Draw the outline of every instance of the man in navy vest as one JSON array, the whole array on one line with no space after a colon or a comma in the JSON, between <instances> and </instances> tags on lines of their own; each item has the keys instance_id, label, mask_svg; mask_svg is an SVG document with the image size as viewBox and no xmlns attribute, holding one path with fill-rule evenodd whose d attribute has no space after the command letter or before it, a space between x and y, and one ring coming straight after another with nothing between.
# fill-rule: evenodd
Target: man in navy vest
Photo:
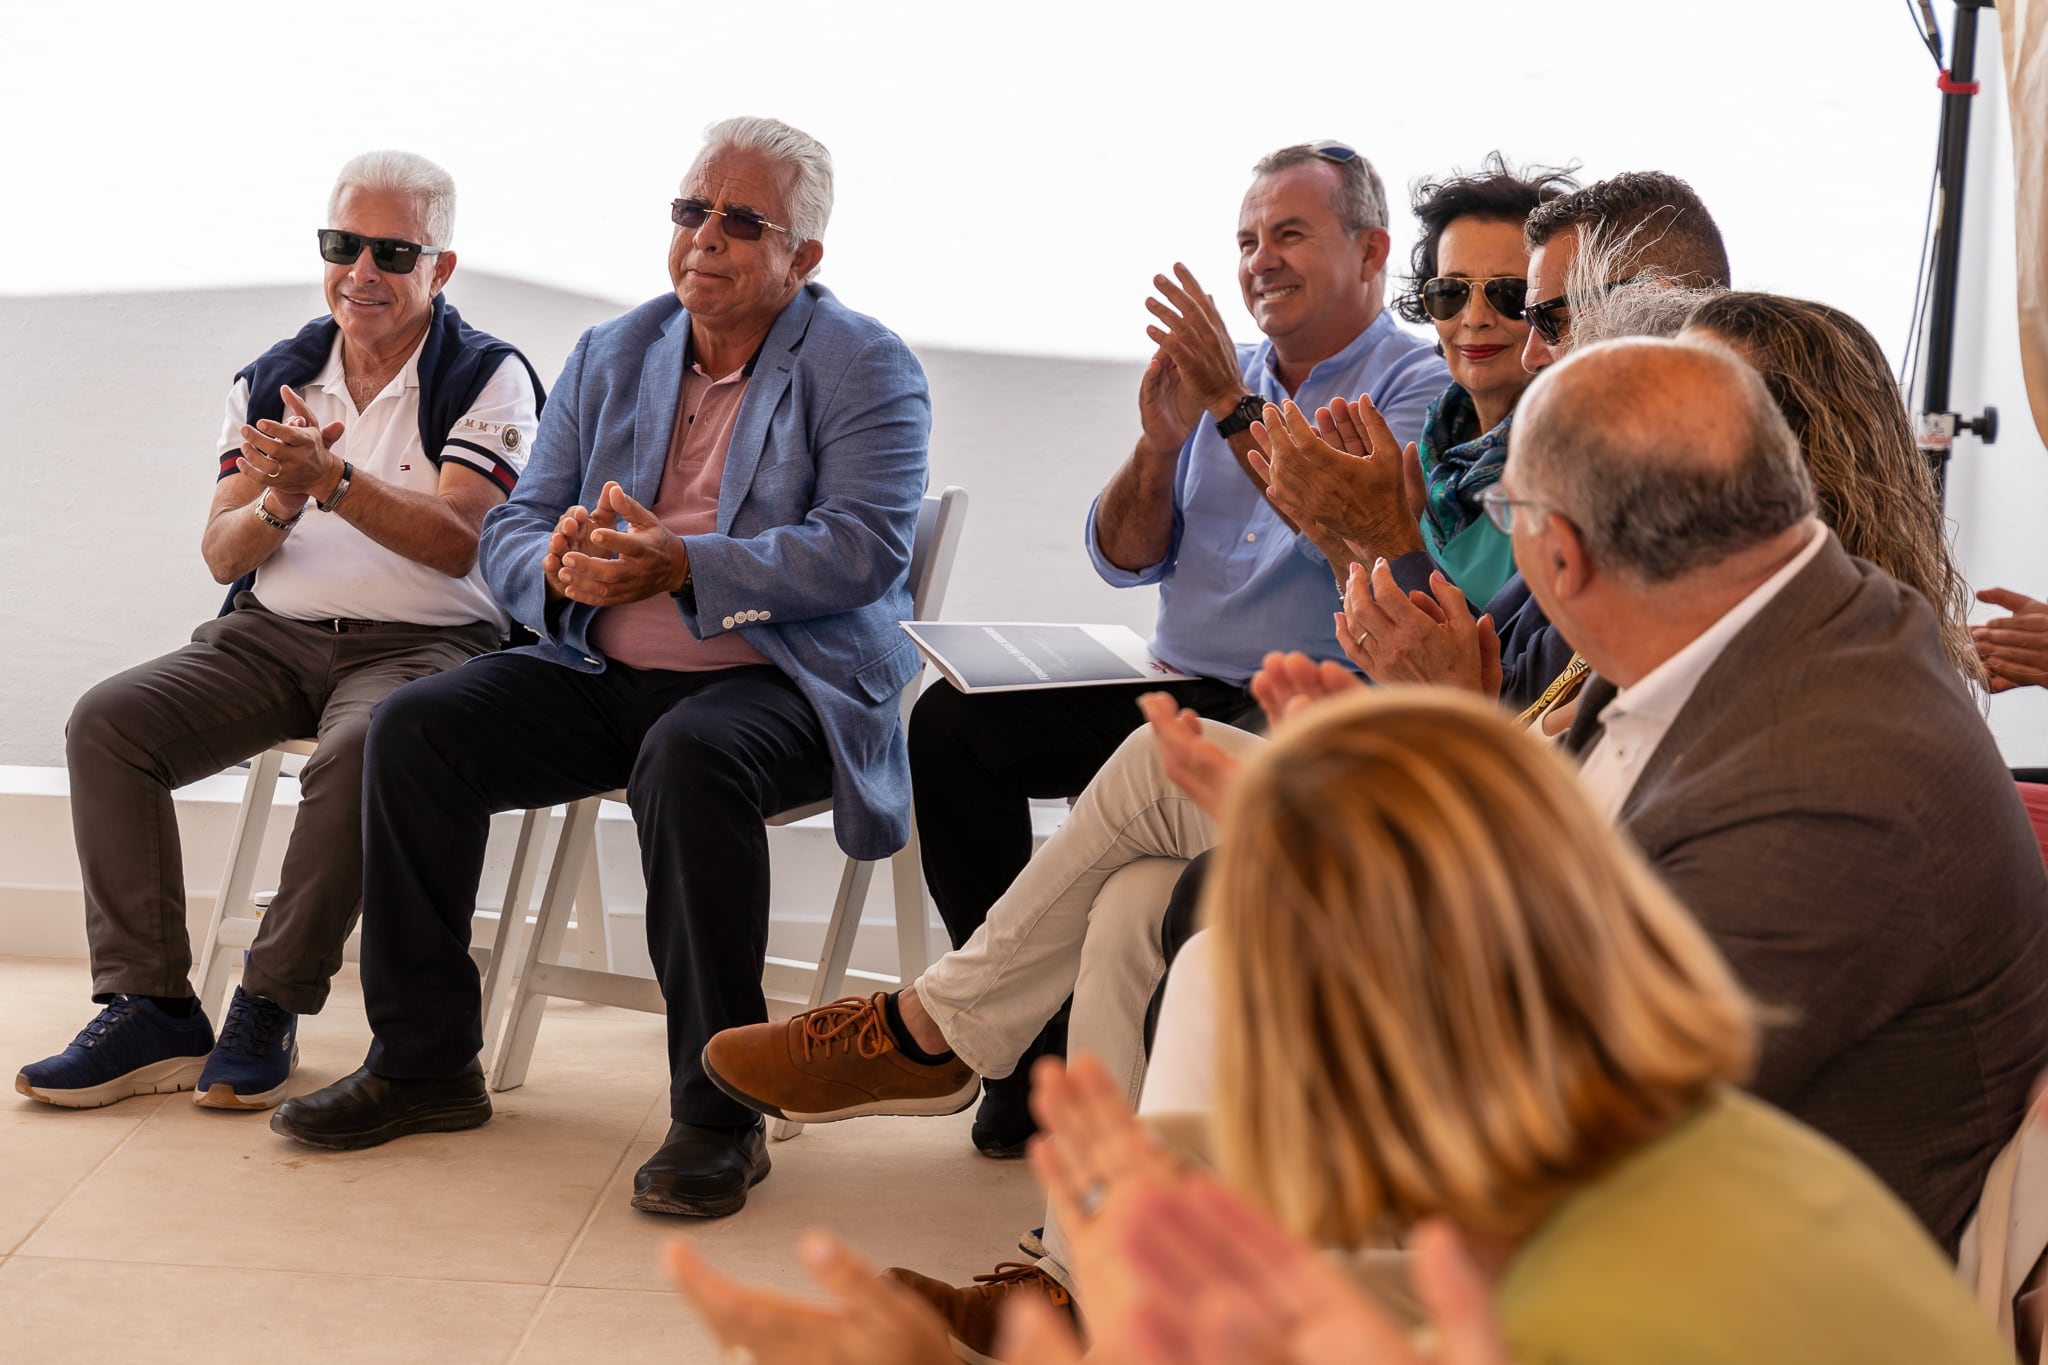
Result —
<instances>
[{"instance_id":1,"label":"man in navy vest","mask_svg":"<svg viewBox=\"0 0 2048 1365\"><path fill-rule=\"evenodd\" d=\"M57 1106L91 1109L134 1095L196 1089L201 1106L262 1110L278 1103L297 1058L296 1016L320 1011L362 898L361 775L371 708L393 689L497 647L509 625L476 566L480 523L514 486L537 427L542 388L518 350L465 324L441 294L457 263L450 242L456 192L446 171L413 153L382 151L355 157L338 176L318 239L330 311L238 372L230 391L202 553L217 582L234 585L222 614L198 628L188 646L99 683L78 702L67 727L67 766L92 958L94 1000L105 1007L62 1053L21 1068L16 1090ZM284 740L318 738L300 778L301 800L277 895L265 915L217 1037L191 988L183 867L171 791Z\"/></svg>"}]
</instances>

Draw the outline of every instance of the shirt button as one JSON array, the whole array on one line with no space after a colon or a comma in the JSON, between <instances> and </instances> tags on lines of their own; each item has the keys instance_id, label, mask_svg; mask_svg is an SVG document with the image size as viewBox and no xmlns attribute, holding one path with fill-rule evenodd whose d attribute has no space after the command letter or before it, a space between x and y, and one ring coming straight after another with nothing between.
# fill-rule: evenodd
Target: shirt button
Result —
<instances>
[{"instance_id":1,"label":"shirt button","mask_svg":"<svg viewBox=\"0 0 2048 1365\"><path fill-rule=\"evenodd\" d=\"M1257 538L1256 533L1247 533L1244 540L1248 543L1255 542Z\"/></svg>"},{"instance_id":2,"label":"shirt button","mask_svg":"<svg viewBox=\"0 0 2048 1365\"><path fill-rule=\"evenodd\" d=\"M724 628L729 629L733 628L736 624L734 616L729 615L723 618L722 624Z\"/></svg>"}]
</instances>

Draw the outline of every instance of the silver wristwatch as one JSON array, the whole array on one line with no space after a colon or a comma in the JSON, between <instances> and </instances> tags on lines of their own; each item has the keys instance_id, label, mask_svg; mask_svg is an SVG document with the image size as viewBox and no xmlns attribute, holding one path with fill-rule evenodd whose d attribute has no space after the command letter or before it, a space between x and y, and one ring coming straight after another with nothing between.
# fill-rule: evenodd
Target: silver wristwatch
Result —
<instances>
[{"instance_id":1,"label":"silver wristwatch","mask_svg":"<svg viewBox=\"0 0 2048 1365\"><path fill-rule=\"evenodd\" d=\"M266 524L280 531L289 531L304 517L306 509L303 503L298 512L288 519L282 519L270 512L266 505L267 489L262 491L252 505L258 518Z\"/></svg>"}]
</instances>

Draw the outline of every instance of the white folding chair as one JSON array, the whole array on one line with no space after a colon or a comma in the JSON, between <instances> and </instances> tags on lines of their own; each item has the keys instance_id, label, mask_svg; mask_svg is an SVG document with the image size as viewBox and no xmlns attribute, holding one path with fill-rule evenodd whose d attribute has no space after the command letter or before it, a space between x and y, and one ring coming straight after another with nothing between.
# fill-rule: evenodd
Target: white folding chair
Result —
<instances>
[{"instance_id":1,"label":"white folding chair","mask_svg":"<svg viewBox=\"0 0 2048 1365\"><path fill-rule=\"evenodd\" d=\"M316 741L295 739L254 756L228 844L224 866L202 949L196 960L202 975L198 996L210 1019L218 1021L242 955L253 942L260 919L252 889L285 756L310 757L316 750ZM549 810L535 810L523 815L500 919L522 920L538 875ZM487 1065L495 1042L495 1026L502 1018L506 975L487 947L478 946L471 951L484 971L484 1056Z\"/></svg>"},{"instance_id":2,"label":"white folding chair","mask_svg":"<svg viewBox=\"0 0 2048 1365\"><path fill-rule=\"evenodd\" d=\"M627 800L621 789L571 803L530 940L515 984L490 1087L501 1092L524 1083L547 998L556 997L612 1005L652 1013L666 1013L666 1003L655 980L559 962L572 904L581 901L579 917L603 916L601 892L577 891L593 885L594 845L600 802ZM915 619L933 619L940 613L968 502L966 490L951 486L922 501L909 573ZM811 1008L835 997L843 985L875 864L847 857L808 995ZM899 980L907 984L923 972L928 960L926 907L914 821L908 845L892 857ZM520 920L509 915L501 920L490 960L495 964L512 962ZM772 815L766 824L785 826L832 810L828 799ZM900 705L905 725L919 692L917 677L904 688ZM771 1126L771 1135L782 1140L799 1133L803 1125L779 1120Z\"/></svg>"}]
</instances>

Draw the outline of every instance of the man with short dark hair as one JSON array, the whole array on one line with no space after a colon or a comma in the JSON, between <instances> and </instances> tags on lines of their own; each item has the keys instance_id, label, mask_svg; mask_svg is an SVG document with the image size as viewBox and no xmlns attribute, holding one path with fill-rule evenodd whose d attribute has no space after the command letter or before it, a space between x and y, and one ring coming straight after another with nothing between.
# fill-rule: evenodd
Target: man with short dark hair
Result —
<instances>
[{"instance_id":1,"label":"man with short dark hair","mask_svg":"<svg viewBox=\"0 0 2048 1365\"><path fill-rule=\"evenodd\" d=\"M33 1098L64 1107L99 1107L132 1095L194 1089L200 1106L249 1110L276 1105L297 1059L297 1016L320 1011L361 901L361 775L371 707L402 684L451 667L501 643L509 622L476 566L479 524L516 484L536 428L541 386L515 348L466 325L441 292L457 266L451 245L456 187L443 169L410 152L376 151L352 159L339 174L319 237L329 311L236 374L219 442L215 491L200 549L217 582L234 584L226 611L194 632L192 644L98 684L80 699L65 732L71 803L84 886L95 999L106 1007L62 1054L22 1067L15 1088ZM265 913L217 1038L190 987L184 877L171 791L289 739L319 740L299 779L301 799L276 898Z\"/></svg>"}]
</instances>

